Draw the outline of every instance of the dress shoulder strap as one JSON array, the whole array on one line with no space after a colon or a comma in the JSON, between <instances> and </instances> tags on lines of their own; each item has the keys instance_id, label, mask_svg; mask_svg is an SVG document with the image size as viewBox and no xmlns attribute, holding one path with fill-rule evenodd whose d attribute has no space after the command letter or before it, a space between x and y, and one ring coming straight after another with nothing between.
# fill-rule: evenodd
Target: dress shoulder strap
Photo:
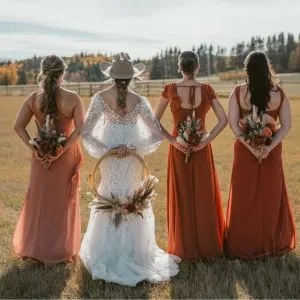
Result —
<instances>
[{"instance_id":1,"label":"dress shoulder strap","mask_svg":"<svg viewBox=\"0 0 300 300\"><path fill-rule=\"evenodd\" d=\"M189 90L189 103L194 109L195 103L195 92L196 88L195 86L191 86Z\"/></svg>"}]
</instances>

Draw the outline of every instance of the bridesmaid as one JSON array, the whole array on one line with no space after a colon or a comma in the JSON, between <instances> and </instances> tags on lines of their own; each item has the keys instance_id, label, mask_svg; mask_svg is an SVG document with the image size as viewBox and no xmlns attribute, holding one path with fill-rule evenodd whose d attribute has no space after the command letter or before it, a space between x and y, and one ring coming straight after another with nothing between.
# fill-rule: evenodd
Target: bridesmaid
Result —
<instances>
[{"instance_id":1,"label":"bridesmaid","mask_svg":"<svg viewBox=\"0 0 300 300\"><path fill-rule=\"evenodd\" d=\"M47 265L71 260L77 256L79 252L81 230L80 225L79 198L79 170L83 161L78 139L84 119L84 108L81 98L75 93L61 87L66 66L63 60L55 55L45 57L42 61L40 73L38 78L40 87L38 91L31 94L26 100L17 116L14 126L16 132L23 142L32 152L31 167L29 186L15 231L13 241L14 250L19 257L37 260ZM48 113L56 120L56 128L68 137L67 141L62 152L55 157L47 156L39 158L29 142L31 138L26 128L33 116L40 124L44 124Z\"/></svg>"},{"instance_id":2,"label":"bridesmaid","mask_svg":"<svg viewBox=\"0 0 300 300\"><path fill-rule=\"evenodd\" d=\"M188 261L194 261L199 258L213 259L221 255L223 251L223 239L224 225L221 201L221 194L215 169L210 142L223 130L227 123L227 116L218 100L214 91L210 85L197 81L195 77L199 68L198 56L192 51L184 51L179 58L179 68L183 77L181 81L167 85L155 109L156 117L160 120L169 102L173 118L174 126L172 135L162 126L164 137L170 142L168 164L167 192L168 204L168 252ZM178 134L177 128L180 123L195 114L196 119L201 119L201 129L205 130L205 116L212 107L218 119L218 123L205 140L197 146L191 147L177 143L176 138ZM189 161L185 164L185 155L186 151L192 151Z\"/></svg>"},{"instance_id":3,"label":"bridesmaid","mask_svg":"<svg viewBox=\"0 0 300 300\"><path fill-rule=\"evenodd\" d=\"M247 75L247 83L235 87L229 99L229 124L237 139L234 145L234 157L226 225L227 231L227 241L228 255L248 259L271 255L278 255L286 253L295 248L295 227L288 198L283 171L282 154L282 141L289 131L291 124L291 115L289 103L283 92L277 85L273 83L269 64L265 54L261 52L255 51L249 54L245 61L245 68ZM270 146L266 146L260 151L256 150L243 141L241 134L240 120L252 112L253 104L258 108L258 114L263 113L262 117L266 124L274 130L279 116L281 126L277 131Z\"/></svg>"}]
</instances>

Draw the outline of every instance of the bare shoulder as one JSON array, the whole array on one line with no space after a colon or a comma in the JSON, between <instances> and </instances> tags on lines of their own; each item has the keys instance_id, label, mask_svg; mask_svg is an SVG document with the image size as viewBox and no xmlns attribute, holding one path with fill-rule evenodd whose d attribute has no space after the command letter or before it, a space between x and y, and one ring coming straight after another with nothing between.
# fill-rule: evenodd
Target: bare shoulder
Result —
<instances>
[{"instance_id":1,"label":"bare shoulder","mask_svg":"<svg viewBox=\"0 0 300 300\"><path fill-rule=\"evenodd\" d=\"M42 94L43 93L39 90L34 92L33 92L30 94L28 96L25 100L25 103L29 105L30 106L32 106L32 104L35 98L36 99L41 98Z\"/></svg>"},{"instance_id":2,"label":"bare shoulder","mask_svg":"<svg viewBox=\"0 0 300 300\"><path fill-rule=\"evenodd\" d=\"M64 88L61 88L61 94L62 98L67 100L68 102L73 104L75 105L82 102L82 100L78 93Z\"/></svg>"},{"instance_id":3,"label":"bare shoulder","mask_svg":"<svg viewBox=\"0 0 300 300\"><path fill-rule=\"evenodd\" d=\"M246 93L248 89L248 87L247 83L244 83L236 85L236 87L239 87L241 92L242 93Z\"/></svg>"},{"instance_id":4,"label":"bare shoulder","mask_svg":"<svg viewBox=\"0 0 300 300\"><path fill-rule=\"evenodd\" d=\"M189 84L187 85L183 80L179 80L179 81L169 84L171 86L175 84L178 87L183 86L185 87L189 85L194 86L199 86L199 87L203 85L204 83L197 80L191 84Z\"/></svg>"}]
</instances>

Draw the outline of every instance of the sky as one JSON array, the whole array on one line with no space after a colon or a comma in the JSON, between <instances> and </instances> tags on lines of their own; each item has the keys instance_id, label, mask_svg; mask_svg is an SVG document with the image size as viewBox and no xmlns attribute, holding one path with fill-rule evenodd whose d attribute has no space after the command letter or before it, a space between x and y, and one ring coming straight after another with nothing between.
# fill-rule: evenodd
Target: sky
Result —
<instances>
[{"instance_id":1,"label":"sky","mask_svg":"<svg viewBox=\"0 0 300 300\"><path fill-rule=\"evenodd\" d=\"M247 42L252 36L260 35L264 37L282 32L290 32L297 36L300 32L300 0L294 0L166 0L21 0L0 0L1 7L0 14L0 58L22 59L36 55L41 56L54 53L63 56L67 56L81 52L95 53L99 52L108 54L122 51L128 52L132 58L150 58L167 47L176 46L184 50L191 49L193 45L204 43L223 46L229 49L238 42L243 41Z\"/></svg>"}]
</instances>

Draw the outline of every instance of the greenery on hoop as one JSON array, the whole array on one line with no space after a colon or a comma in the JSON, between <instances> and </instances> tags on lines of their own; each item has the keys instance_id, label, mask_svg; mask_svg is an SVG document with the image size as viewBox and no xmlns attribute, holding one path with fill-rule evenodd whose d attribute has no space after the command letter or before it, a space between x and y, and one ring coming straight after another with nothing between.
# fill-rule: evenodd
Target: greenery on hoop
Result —
<instances>
[{"instance_id":1,"label":"greenery on hoop","mask_svg":"<svg viewBox=\"0 0 300 300\"><path fill-rule=\"evenodd\" d=\"M104 197L96 194L96 199L91 202L88 206L95 208L97 211L102 210L106 210L110 211L113 215L113 223L117 228L121 223L122 221L126 219L127 215L132 214L138 215L143 218L143 211L150 206L152 200L156 197L155 187L158 181L157 177L151 176L142 182L141 186L130 196L126 197L128 201L125 203L121 203L120 198L116 195L112 193L110 197Z\"/></svg>"}]
</instances>

